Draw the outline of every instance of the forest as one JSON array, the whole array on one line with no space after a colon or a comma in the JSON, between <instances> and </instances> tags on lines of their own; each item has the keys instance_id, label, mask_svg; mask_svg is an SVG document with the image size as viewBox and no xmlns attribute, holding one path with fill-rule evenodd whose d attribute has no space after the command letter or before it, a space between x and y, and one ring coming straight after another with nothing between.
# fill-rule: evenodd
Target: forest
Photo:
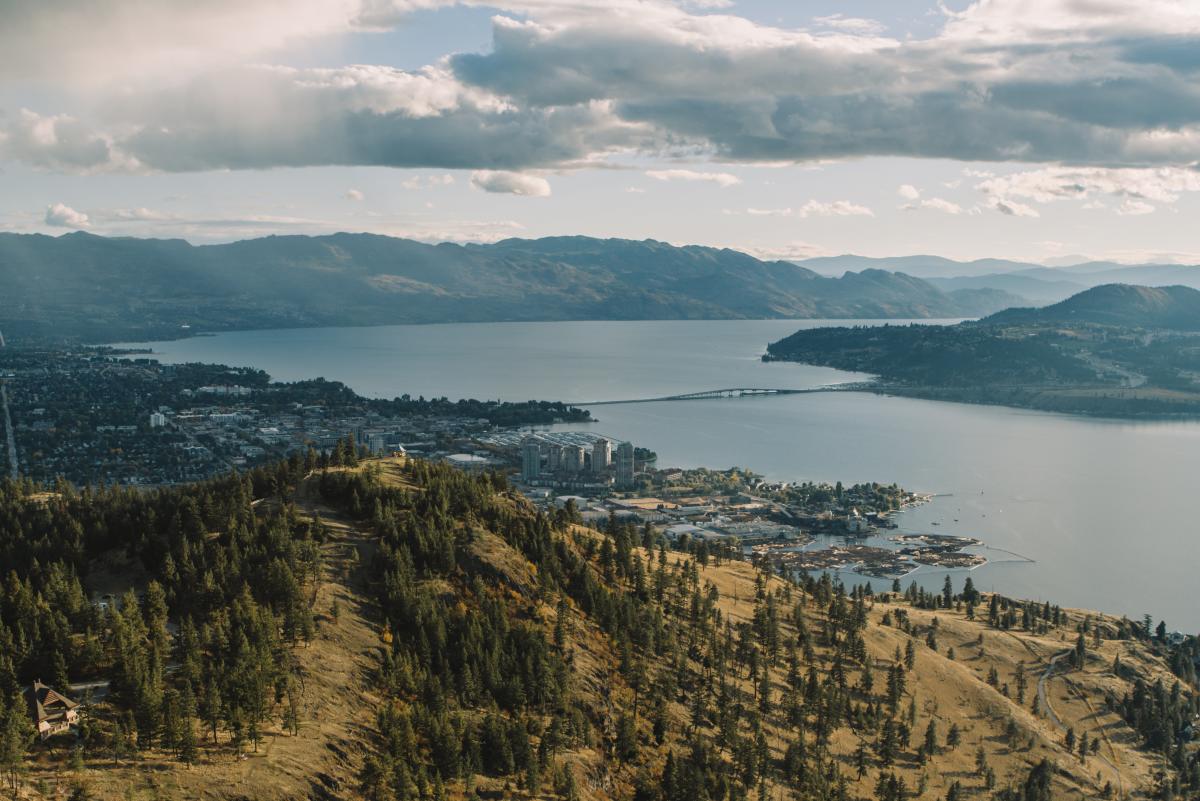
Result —
<instances>
[{"instance_id":1,"label":"forest","mask_svg":"<svg viewBox=\"0 0 1200 801\"><path fill-rule=\"evenodd\" d=\"M388 471L344 442L329 455L300 454L270 467L158 491L0 483L0 773L17 789L32 763L61 762L79 776L78 797L87 798L89 773L101 764L133 764L152 752L186 769L230 754L257 753L265 729L295 733L310 725L301 712L306 676L296 659L330 619L315 603L335 515L353 524L371 544L364 604L378 636L370 655L373 706L349 796L379 801L440 801L461 798L616 798L646 801L969 798L1044 801L1070 781L1090 788L1103 733L1082 728L1048 743L1035 722L1047 717L1029 671L982 673L979 685L1009 706L994 722L995 739L976 740L970 719L928 697L928 674L1012 635L1063 639L1071 647L1063 671L1111 671L1125 689L1092 699L1125 721L1147 763L1161 761L1150 791L1157 798L1193 797L1200 789L1200 769L1189 729L1197 713L1195 638L1174 646L1148 621L1118 621L980 592L969 581L934 594L915 585L879 595L820 574L782 579L719 549L671 547L652 530L611 521L602 531L580 527L571 508L540 513L510 490L502 474L472 475L414 459ZM55 687L104 678L109 695L87 710L70 745L36 742L20 691L37 677ZM87 589L99 564L116 560L137 580L110 602L95 602ZM1138 658L1101 665L1099 654L1119 645ZM305 512L296 499L314 495L331 517ZM978 642L958 638L959 624L978 628ZM962 774L937 768L953 762L975 766ZM1097 794L1116 794L1110 779L1092 787Z\"/></svg>"}]
</instances>

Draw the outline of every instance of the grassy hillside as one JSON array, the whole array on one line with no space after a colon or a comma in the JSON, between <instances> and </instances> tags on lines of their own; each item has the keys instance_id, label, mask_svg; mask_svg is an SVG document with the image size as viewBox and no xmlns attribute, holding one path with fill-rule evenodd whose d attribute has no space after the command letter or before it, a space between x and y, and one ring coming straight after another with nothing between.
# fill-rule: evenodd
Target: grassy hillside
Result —
<instances>
[{"instance_id":1,"label":"grassy hillside","mask_svg":"<svg viewBox=\"0 0 1200 801\"><path fill-rule=\"evenodd\" d=\"M16 773L19 797L333 799L547 798L682 801L741 799L1150 798L1163 783L1196 792L1197 756L1177 735L1195 712L1195 640L1169 647L1127 620L976 593L970 586L951 587L945 597L919 591L873 596L815 577L789 583L748 562L665 549L645 532L618 526L606 534L575 525L566 513L541 516L495 477L473 477L426 463L387 460L347 467L299 463L250 478L249 494L224 506L209 492L184 495L200 502L193 534L184 511L180 537L165 553L191 552L193 538L226 552L224 574L272 553L320 551L300 561L321 566L288 592L275 587L278 568L263 570L225 609L174 594L166 553L132 564L108 541L80 542L79 556L97 547L113 566L100 576L65 552L61 571L83 573L85 584L164 581L172 624L183 609L200 633L203 663L192 665L184 635L167 642L162 698L177 698L193 670L200 685L219 683L215 743L205 716L150 716L142 693L114 692L91 708L81 749L67 736L29 747ZM31 590L34 619L61 607L77 641L95 638L99 650L69 648L65 672L111 678L138 648L119 633L146 622L142 646L153 657L157 620L152 591L110 623L81 627L58 592ZM207 636L238 616L245 593L270 613L255 615L284 678L258 686L263 696L245 695L237 647ZM32 520L73 499L9 487L0 511L29 531ZM26 600L19 580L5 584L1 635L24 627L12 611ZM262 536L231 535L218 519L249 504ZM40 670L41 641L11 652L17 676ZM22 547L7 543L19 574L42 575ZM175 503L168 492L153 503L160 514ZM248 714L257 704L263 710L250 737ZM251 520L235 513L228 524L245 530ZM184 728L195 742L180 747Z\"/></svg>"}]
</instances>

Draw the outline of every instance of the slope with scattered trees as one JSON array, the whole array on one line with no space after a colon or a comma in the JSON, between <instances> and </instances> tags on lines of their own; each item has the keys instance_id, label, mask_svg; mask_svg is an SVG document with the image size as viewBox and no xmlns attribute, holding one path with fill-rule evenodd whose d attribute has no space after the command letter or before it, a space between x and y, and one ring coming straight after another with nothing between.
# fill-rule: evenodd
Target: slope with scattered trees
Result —
<instances>
[{"instance_id":1,"label":"slope with scattered trees","mask_svg":"<svg viewBox=\"0 0 1200 801\"><path fill-rule=\"evenodd\" d=\"M667 547L653 533L613 522L603 532L579 527L570 508L549 515L535 512L496 475L473 476L421 461L358 462L352 448L340 448L331 458L297 457L270 470L146 494L5 484L0 495L0 558L9 569L0 596L0 769L24 797L51 797L57 784L87 798L151 797L440 799L447 798L633 798L642 801L731 801L791 794L808 799L1139 797L1197 791L1200 773L1187 728L1197 711L1194 638L1175 646L1148 625L980 593L970 585L872 595L820 576L786 581L717 548ZM34 745L16 690L36 676L64 687L85 680L107 682L108 695L87 707L78 743L65 736ZM95 564L125 561L132 591L107 611L88 602L86 587L99 580Z\"/></svg>"}]
</instances>

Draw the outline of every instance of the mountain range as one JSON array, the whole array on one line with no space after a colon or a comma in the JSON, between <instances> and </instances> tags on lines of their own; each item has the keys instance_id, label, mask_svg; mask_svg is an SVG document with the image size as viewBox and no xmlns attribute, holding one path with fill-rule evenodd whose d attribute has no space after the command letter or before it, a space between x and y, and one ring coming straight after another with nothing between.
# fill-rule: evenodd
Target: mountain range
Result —
<instances>
[{"instance_id":1,"label":"mountain range","mask_svg":"<svg viewBox=\"0 0 1200 801\"><path fill-rule=\"evenodd\" d=\"M940 290L950 293L961 290L996 290L1023 297L1027 304L1042 305L1055 303L1089 288L1106 284L1123 283L1151 286L1180 285L1200 289L1200 266L1173 264L1147 264L1131 265L1108 261L1083 261L1064 266L1050 267L1036 263L993 259L958 261L936 256L921 255L877 258L844 255L803 260L798 264L825 275L837 275L847 270L877 269L902 272L925 280Z\"/></svg>"},{"instance_id":2,"label":"mountain range","mask_svg":"<svg viewBox=\"0 0 1200 801\"><path fill-rule=\"evenodd\" d=\"M279 327L520 320L810 318L939 318L976 317L1024 302L1025 298L991 287L940 288L910 275L870 267L832 278L791 262L761 260L733 250L640 241L578 237L507 240L493 244L429 244L378 235L341 233L327 236L277 236L201 247L179 240L108 238L78 232L59 236L0 234L0 283L7 293L0 315L1 329L21 336L76 337L99 341L177 336L182 332Z\"/></svg>"},{"instance_id":3,"label":"mountain range","mask_svg":"<svg viewBox=\"0 0 1200 801\"><path fill-rule=\"evenodd\" d=\"M1107 284L1087 290L1058 303L1040 308L1011 308L989 316L979 323L997 325L1065 325L1081 323L1143 329L1163 329L1181 331L1200 331L1200 291L1185 286L1151 287L1122 284Z\"/></svg>"}]
</instances>

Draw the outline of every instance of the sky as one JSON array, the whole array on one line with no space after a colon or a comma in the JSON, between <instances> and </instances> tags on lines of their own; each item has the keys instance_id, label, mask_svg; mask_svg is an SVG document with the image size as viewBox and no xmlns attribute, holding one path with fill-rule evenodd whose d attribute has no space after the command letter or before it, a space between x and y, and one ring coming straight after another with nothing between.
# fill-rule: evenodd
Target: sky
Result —
<instances>
[{"instance_id":1,"label":"sky","mask_svg":"<svg viewBox=\"0 0 1200 801\"><path fill-rule=\"evenodd\" d=\"M1082 260L1200 262L1200 0L488 0L54 0L0 0L0 231L57 235L79 229L110 236L179 237L202 244L275 234L365 231L432 241L475 241L576 234L737 248L767 259L852 253L873 256L933 254L960 259L1000 257L1056 264Z\"/></svg>"}]
</instances>

